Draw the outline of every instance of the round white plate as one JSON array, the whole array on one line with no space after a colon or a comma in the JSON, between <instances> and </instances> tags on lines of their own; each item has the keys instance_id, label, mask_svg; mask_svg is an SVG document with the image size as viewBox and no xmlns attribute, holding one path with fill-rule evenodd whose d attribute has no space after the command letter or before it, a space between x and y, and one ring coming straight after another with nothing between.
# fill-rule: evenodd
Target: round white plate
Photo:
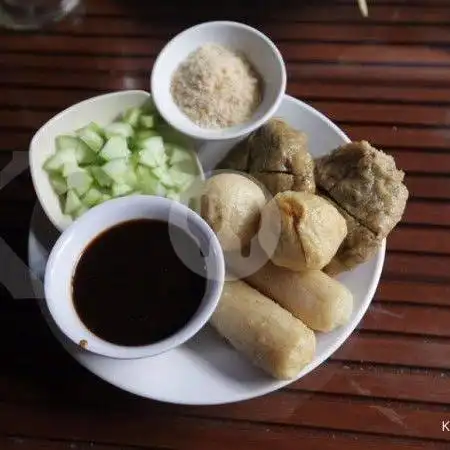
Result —
<instances>
[{"instance_id":1,"label":"round white plate","mask_svg":"<svg viewBox=\"0 0 450 450\"><path fill-rule=\"evenodd\" d=\"M204 329L188 343L176 349L154 357L130 360L117 360L92 354L75 347L60 333L46 313L43 300L41 302L44 313L55 335L74 358L86 368L104 380L122 389L141 396L169 403L198 405L230 403L257 397L286 386L290 382L274 380L252 365L210 329ZM339 277L341 281L351 290L354 296L354 310L350 323L328 334L317 333L317 351L314 361L299 374L297 379L303 377L319 365L341 346L358 324L366 311L376 290L383 266L385 251L385 241L374 259ZM316 158L349 141L344 133L323 115L307 105L286 95L276 115L284 119L292 126L307 133L309 137L310 153ZM31 271L42 279L48 254L58 234L38 208L34 214L29 240L29 262ZM213 169L216 163L223 158L234 142L229 141L207 143L200 150L200 158L206 171Z\"/></svg>"}]
</instances>

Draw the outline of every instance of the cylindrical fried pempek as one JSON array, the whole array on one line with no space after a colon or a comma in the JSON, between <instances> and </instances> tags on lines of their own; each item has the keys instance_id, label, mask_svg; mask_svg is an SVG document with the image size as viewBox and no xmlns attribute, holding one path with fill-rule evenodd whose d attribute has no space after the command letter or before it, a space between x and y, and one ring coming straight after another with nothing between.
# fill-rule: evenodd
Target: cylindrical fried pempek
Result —
<instances>
[{"instance_id":1,"label":"cylindrical fried pempek","mask_svg":"<svg viewBox=\"0 0 450 450\"><path fill-rule=\"evenodd\" d=\"M243 281L238 280L225 283L221 299L210 321L212 325L232 346L245 355L255 364L274 377L280 379L293 379L314 357L316 344L314 332L307 327L290 313Z\"/></svg>"},{"instance_id":2,"label":"cylindrical fried pempek","mask_svg":"<svg viewBox=\"0 0 450 450\"><path fill-rule=\"evenodd\" d=\"M295 272L276 266L269 261L265 266L246 278L247 282L262 293L278 303L313 330L327 332L347 323L351 315L353 307L353 297L350 291L342 284L319 270L310 270L302 272Z\"/></svg>"}]
</instances>

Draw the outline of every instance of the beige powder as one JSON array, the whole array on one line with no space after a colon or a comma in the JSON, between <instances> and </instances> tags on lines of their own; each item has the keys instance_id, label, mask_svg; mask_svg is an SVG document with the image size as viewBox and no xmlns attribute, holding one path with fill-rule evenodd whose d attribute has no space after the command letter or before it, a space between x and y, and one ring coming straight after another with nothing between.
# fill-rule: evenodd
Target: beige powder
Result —
<instances>
[{"instance_id":1,"label":"beige powder","mask_svg":"<svg viewBox=\"0 0 450 450\"><path fill-rule=\"evenodd\" d=\"M241 123L249 119L261 102L261 84L258 76L246 59L226 48L215 44L207 44L192 52L188 57L177 69L172 79L171 90L175 102L182 111L194 122L198 125L205 128L224 128Z\"/></svg>"}]
</instances>

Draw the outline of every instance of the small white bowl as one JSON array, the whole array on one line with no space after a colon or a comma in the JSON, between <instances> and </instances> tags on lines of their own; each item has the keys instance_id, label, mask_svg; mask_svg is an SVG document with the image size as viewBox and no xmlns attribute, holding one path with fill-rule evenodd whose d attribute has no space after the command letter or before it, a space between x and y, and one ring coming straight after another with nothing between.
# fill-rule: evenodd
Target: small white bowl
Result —
<instances>
[{"instance_id":1,"label":"small white bowl","mask_svg":"<svg viewBox=\"0 0 450 450\"><path fill-rule=\"evenodd\" d=\"M148 92L140 90L129 90L109 93L87 99L64 110L53 117L38 130L31 141L29 151L29 161L32 180L36 194L41 205L48 218L59 231L66 229L73 221L71 217L63 213L59 200L50 183L48 175L43 168L43 164L48 157L55 152L55 138L59 135L65 133L72 133L77 129L83 127L91 122L95 122L102 126L109 124L128 108L139 106L151 96ZM203 178L203 172L200 164L197 159L200 177Z\"/></svg>"},{"instance_id":2,"label":"small white bowl","mask_svg":"<svg viewBox=\"0 0 450 450\"><path fill-rule=\"evenodd\" d=\"M213 231L202 218L187 207L179 203L162 197L135 195L111 200L95 207L84 214L63 232L51 251L46 268L44 286L46 303L53 319L60 329L72 342L88 351L105 356L124 359L137 358L156 355L174 348L185 342L193 336L206 324L217 305L222 291L225 273L223 252ZM76 312L72 297L72 277L80 256L91 241L103 231L119 223L141 218L162 220L182 229L196 241L206 260L207 280L206 292L197 311L184 327L169 337L156 343L142 346L121 346L110 343L93 334L82 322ZM189 255L182 255L182 248L176 248L176 241L172 241L179 257L187 264ZM159 255L148 255L156 259ZM149 292L149 301L151 301L151 292ZM172 299L177 302L183 299Z\"/></svg>"},{"instance_id":3,"label":"small white bowl","mask_svg":"<svg viewBox=\"0 0 450 450\"><path fill-rule=\"evenodd\" d=\"M155 61L151 77L151 91L156 107L167 122L183 133L194 138L202 140L221 140L235 138L245 135L259 127L273 115L279 106L286 90L286 71L283 59L278 49L269 38L257 30L241 23L224 21L202 23L186 30L173 38L162 50ZM206 43L215 43L243 53L261 76L264 84L263 100L249 121L242 124L222 129L209 129L198 126L180 110L174 101L171 92L171 84L172 76L181 62L191 53Z\"/></svg>"}]
</instances>

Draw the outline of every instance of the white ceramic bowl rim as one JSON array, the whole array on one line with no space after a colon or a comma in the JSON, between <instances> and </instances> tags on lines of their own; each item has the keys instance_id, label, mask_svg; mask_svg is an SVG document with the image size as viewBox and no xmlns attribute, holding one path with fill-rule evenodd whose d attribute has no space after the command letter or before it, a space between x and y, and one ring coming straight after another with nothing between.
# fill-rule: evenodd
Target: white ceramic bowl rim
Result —
<instances>
[{"instance_id":1,"label":"white ceramic bowl rim","mask_svg":"<svg viewBox=\"0 0 450 450\"><path fill-rule=\"evenodd\" d=\"M103 126L111 122L128 107L133 107L141 104L151 97L149 92L141 90L125 90L111 92L83 100L65 109L48 120L35 134L31 140L29 154L29 164L33 185L40 204L48 218L57 229L62 232L73 222L70 216L64 215L58 197L51 186L47 173L42 166L47 157L54 153L55 149L54 140L57 135L72 132L79 126L85 126L92 120ZM195 153L199 177L203 179L202 167Z\"/></svg>"},{"instance_id":2,"label":"white ceramic bowl rim","mask_svg":"<svg viewBox=\"0 0 450 450\"><path fill-rule=\"evenodd\" d=\"M237 138L245 135L253 131L270 119L281 104L286 89L287 77L284 61L280 51L272 41L264 34L260 31L246 24L234 21L210 21L195 25L182 31L168 42L159 53L154 64L151 76L151 90L153 99L158 110L162 117L173 127L177 129L181 132L193 138L204 140L221 140ZM220 26L226 26L247 31L256 36L265 43L275 57L278 63L277 68L280 72L280 83L277 91L276 98L258 120L251 119L243 124L219 130L211 129L203 129L189 120L184 124L174 121L170 114L167 114L165 102L160 101L160 97L158 87L158 80L159 76L167 77L167 74L159 74L159 66L171 49L190 34L200 30Z\"/></svg>"},{"instance_id":3,"label":"white ceramic bowl rim","mask_svg":"<svg viewBox=\"0 0 450 450\"><path fill-rule=\"evenodd\" d=\"M185 342L193 336L206 324L218 303L222 291L225 274L223 253L216 236L207 223L196 213L184 205L162 197L137 195L107 201L88 211L65 230L56 243L51 252L47 264L44 284L47 306L55 322L64 334L77 346L83 340L88 342L87 350L98 354L115 358L137 358L155 355L172 349ZM163 220L182 228L196 240L205 257L207 272L207 280L206 293L197 311L185 326L167 338L152 344L141 346L122 346L108 342L93 334L80 320L73 305L71 293L71 279L80 255L86 247L98 234L112 226L138 218L152 218Z\"/></svg>"}]
</instances>

